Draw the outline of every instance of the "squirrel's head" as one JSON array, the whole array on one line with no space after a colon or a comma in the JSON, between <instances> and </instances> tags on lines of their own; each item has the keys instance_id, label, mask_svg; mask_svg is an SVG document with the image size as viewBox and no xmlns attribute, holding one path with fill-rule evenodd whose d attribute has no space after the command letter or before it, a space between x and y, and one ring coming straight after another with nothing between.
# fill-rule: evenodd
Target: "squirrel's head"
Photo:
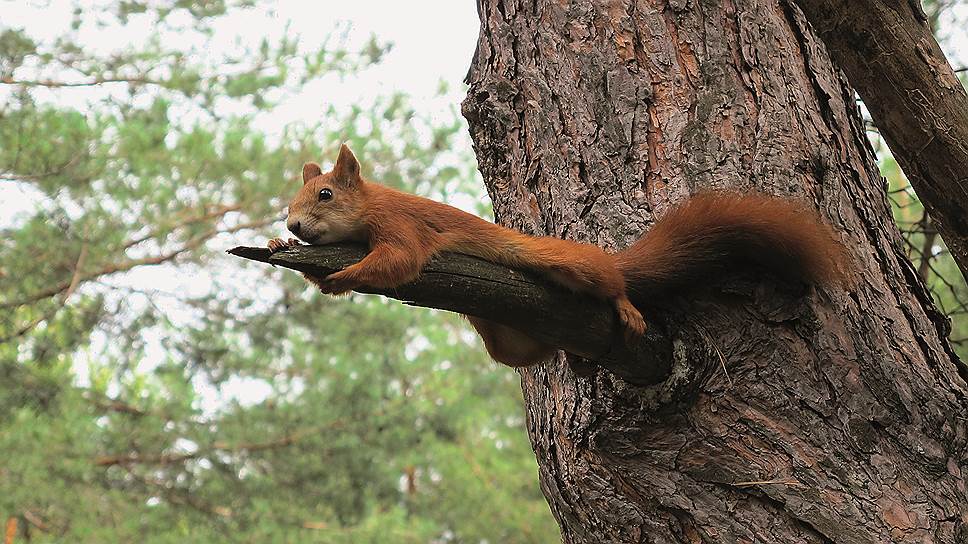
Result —
<instances>
[{"instance_id":1,"label":"squirrel's head","mask_svg":"<svg viewBox=\"0 0 968 544\"><path fill-rule=\"evenodd\" d=\"M319 164L312 162L304 164L302 172L303 185L289 205L287 228L300 239L309 244L324 244L352 240L365 240L365 233L360 217L363 200L364 183L360 175L360 165L351 150L344 144L341 148L336 162L332 171L323 173Z\"/></svg>"}]
</instances>

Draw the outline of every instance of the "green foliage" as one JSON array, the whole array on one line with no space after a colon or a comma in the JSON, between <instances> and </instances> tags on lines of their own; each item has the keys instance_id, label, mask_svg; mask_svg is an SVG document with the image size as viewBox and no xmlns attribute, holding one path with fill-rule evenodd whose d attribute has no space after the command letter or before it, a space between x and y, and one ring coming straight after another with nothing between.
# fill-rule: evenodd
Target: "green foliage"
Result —
<instances>
[{"instance_id":1,"label":"green foliage","mask_svg":"<svg viewBox=\"0 0 968 544\"><path fill-rule=\"evenodd\" d=\"M951 325L949 340L962 361L968 361L968 289L958 267L925 211L923 206L894 159L886 150L882 149L880 160L880 168L888 183L888 191L895 219L901 231L908 257L930 291L940 311L949 317Z\"/></svg>"},{"instance_id":2,"label":"green foliage","mask_svg":"<svg viewBox=\"0 0 968 544\"><path fill-rule=\"evenodd\" d=\"M940 311L949 318L951 326L949 338L954 349L962 361L968 361L968 288L960 270L942 240L914 190L878 133L874 131L869 134L878 156L880 169L887 181L887 189L894 216L902 235L907 255L930 292ZM964 28L960 9L966 3L962 0L925 0L922 6L934 34L952 62L958 63L957 47L951 47L951 30ZM962 81L968 86L965 74L961 72Z\"/></svg>"},{"instance_id":3,"label":"green foliage","mask_svg":"<svg viewBox=\"0 0 968 544\"><path fill-rule=\"evenodd\" d=\"M26 30L0 27L0 190L16 186L35 206L0 223L0 515L18 520L20 535L34 542L549 542L559 534L538 488L535 462L527 440L516 374L489 361L464 323L453 316L410 308L370 296L336 300L316 294L294 273L246 265L221 251L238 243L258 244L281 232L281 212L306 160L328 159L345 140L365 159L365 174L426 195L482 202L476 170L469 150L460 118L431 122L412 111L405 96L387 96L345 111L330 107L272 136L257 128L274 107L324 77L352 75L382 57L388 47L372 39L354 52L340 45L336 29L324 48L305 51L291 34L223 55L198 54L218 35L216 22L253 2L120 2L93 9L77 8L71 30L52 42L33 38ZM108 32L147 16L157 30L141 44L106 54L86 46L76 34L92 27Z\"/></svg>"}]
</instances>

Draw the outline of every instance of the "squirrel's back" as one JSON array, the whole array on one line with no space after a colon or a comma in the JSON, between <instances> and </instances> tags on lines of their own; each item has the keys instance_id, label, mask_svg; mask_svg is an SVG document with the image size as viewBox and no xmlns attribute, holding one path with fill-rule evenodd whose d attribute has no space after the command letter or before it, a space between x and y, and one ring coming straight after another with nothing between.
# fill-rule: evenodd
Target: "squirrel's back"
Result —
<instances>
[{"instance_id":1,"label":"squirrel's back","mask_svg":"<svg viewBox=\"0 0 968 544\"><path fill-rule=\"evenodd\" d=\"M814 284L849 283L851 271L844 246L837 239L832 229L820 221L816 213L795 201L759 194L719 193L698 193L667 213L639 240L626 250L616 254L618 266L626 280L632 299L650 300L655 297L670 296L686 287L698 285L716 278L723 273L753 263L767 268L781 276Z\"/></svg>"}]
</instances>

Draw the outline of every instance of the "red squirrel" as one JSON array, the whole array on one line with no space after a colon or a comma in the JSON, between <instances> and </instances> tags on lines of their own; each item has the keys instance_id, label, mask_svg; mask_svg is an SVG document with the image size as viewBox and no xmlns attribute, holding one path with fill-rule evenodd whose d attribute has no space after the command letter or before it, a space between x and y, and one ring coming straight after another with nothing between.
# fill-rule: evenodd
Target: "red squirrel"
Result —
<instances>
[{"instance_id":1,"label":"red squirrel","mask_svg":"<svg viewBox=\"0 0 968 544\"><path fill-rule=\"evenodd\" d=\"M645 235L626 250L611 254L594 245L549 237L532 237L487 221L453 207L362 179L358 159L346 145L342 145L333 170L324 173L318 163L306 163L302 171L303 185L288 207L287 229L309 245L353 241L369 243L370 252L362 261L322 278L304 275L324 293L339 295L364 285L389 288L415 280L431 257L441 251L461 252L510 267L531 270L566 288L611 302L627 339L633 339L646 331L644 319L632 300L644 301L671 296L678 290L723 268L755 262L809 283L831 283L846 280L844 247L815 215L794 202L758 194L700 193L666 214ZM523 332L473 316L466 316L481 336L491 357L509 366L527 366L547 360L557 349L537 341ZM273 252L300 242L275 238L267 244Z\"/></svg>"}]
</instances>

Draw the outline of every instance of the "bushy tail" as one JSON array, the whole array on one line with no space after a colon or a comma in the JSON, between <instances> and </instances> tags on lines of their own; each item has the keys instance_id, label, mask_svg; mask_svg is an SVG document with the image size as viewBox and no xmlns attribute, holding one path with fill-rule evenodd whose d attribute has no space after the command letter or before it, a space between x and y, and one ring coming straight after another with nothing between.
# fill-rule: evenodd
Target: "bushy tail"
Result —
<instances>
[{"instance_id":1,"label":"bushy tail","mask_svg":"<svg viewBox=\"0 0 968 544\"><path fill-rule=\"evenodd\" d=\"M830 227L822 223L814 212L796 202L759 194L717 193L700 193L663 216L644 237L616 256L632 299L646 301L675 295L692 286L700 286L714 281L729 271L757 265L763 266L782 276L815 284L851 283L852 271L845 248L838 240Z\"/></svg>"}]
</instances>

